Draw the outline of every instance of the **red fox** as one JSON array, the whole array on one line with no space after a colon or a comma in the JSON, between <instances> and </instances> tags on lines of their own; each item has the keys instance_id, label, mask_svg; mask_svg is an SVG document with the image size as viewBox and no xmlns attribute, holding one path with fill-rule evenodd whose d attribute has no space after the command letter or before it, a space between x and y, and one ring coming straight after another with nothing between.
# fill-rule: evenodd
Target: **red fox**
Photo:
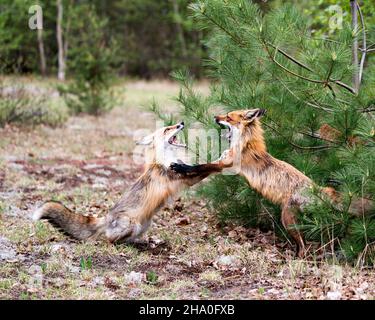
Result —
<instances>
[{"instance_id":1,"label":"red fox","mask_svg":"<svg viewBox=\"0 0 375 320\"><path fill-rule=\"evenodd\" d=\"M292 226L297 223L297 213L306 210L307 206L317 200L313 195L313 190L319 190L323 196L332 202L336 207L340 207L341 195L334 189L330 187L323 188L315 185L313 181L301 172L289 164L273 157L267 152L263 134L263 130L259 119L265 114L266 110L262 109L253 109L249 110L241 110L229 112L228 114L215 116L216 123L226 127L230 130L228 136L230 147L220 159L227 166L239 164L239 173L246 178L250 186L256 190L273 203L280 205L282 210L282 224L297 244L298 256L302 258L305 254L305 245L302 233ZM349 211L356 215L362 214L375 204L370 199L358 199L352 202ZM204 165L196 166L190 166L183 164L173 164L172 166L176 172L187 175L198 175Z\"/></svg>"},{"instance_id":2,"label":"red fox","mask_svg":"<svg viewBox=\"0 0 375 320\"><path fill-rule=\"evenodd\" d=\"M178 149L187 147L177 141L177 135L184 127L184 122L162 128L141 140L138 144L145 145L151 149L152 158L149 164L146 164L144 172L121 198L105 217L95 217L85 216L73 212L59 202L48 201L33 213L33 220L45 219L68 235L79 240L90 239L95 239L102 236L111 242L130 242L135 240L147 230L151 223L153 215L165 204L166 200L176 194L185 186L191 186L205 178L213 172L219 172L226 166L220 159L208 165L197 174L189 176L175 172L169 165L173 161L177 161L175 155Z\"/></svg>"}]
</instances>

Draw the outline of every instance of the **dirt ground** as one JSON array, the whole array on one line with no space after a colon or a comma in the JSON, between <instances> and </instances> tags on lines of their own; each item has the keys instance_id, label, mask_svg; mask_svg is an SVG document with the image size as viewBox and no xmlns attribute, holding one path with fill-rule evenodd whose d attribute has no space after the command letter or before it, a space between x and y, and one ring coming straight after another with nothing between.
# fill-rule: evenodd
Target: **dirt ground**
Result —
<instances>
[{"instance_id":1,"label":"dirt ground","mask_svg":"<svg viewBox=\"0 0 375 320\"><path fill-rule=\"evenodd\" d=\"M142 166L135 164L132 157L133 144L133 130L154 125L153 116L142 108L154 97L163 106L173 107L175 103L170 100L178 91L178 85L167 82L138 82L125 83L123 104L108 114L98 118L87 116L74 117L59 128L40 126L33 128L19 128L12 126L0 130L0 299L373 299L375 295L374 271L370 269L335 264L326 260L303 260L294 258L292 247L288 242L276 239L272 232L266 233L233 225L222 226L202 199L195 197L192 191L186 192L174 203L162 209L155 217L153 225L145 237L147 243L143 245L112 245L102 242L85 243L71 240L62 235L46 222L33 223L29 216L37 206L49 199L58 200L80 213L98 215L104 214L119 198L123 190L141 174ZM204 84L202 90L208 90Z\"/></svg>"}]
</instances>

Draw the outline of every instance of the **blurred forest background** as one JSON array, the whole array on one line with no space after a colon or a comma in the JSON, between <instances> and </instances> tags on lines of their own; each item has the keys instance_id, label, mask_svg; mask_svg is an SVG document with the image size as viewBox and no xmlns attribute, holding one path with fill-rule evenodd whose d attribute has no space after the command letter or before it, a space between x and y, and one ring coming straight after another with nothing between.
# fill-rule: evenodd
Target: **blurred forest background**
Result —
<instances>
[{"instance_id":1,"label":"blurred forest background","mask_svg":"<svg viewBox=\"0 0 375 320\"><path fill-rule=\"evenodd\" d=\"M161 1L143 0L86 1L78 0L42 1L17 0L13 1L1 0L1 48L2 70L6 73L37 74L50 75L57 74L58 64L59 44L57 40L58 31L58 23L61 27L63 51L63 56L67 63L67 76L74 76L74 61L80 53L77 49L81 49L82 44L90 45L90 49L95 50L95 46L102 48L109 48L114 52L109 63L116 70L116 74L145 78L168 76L169 72L179 67L186 66L196 75L202 76L201 59L205 57L204 49L201 42L203 36L202 32L195 29L193 21L189 19L187 6L190 1L182 0ZM31 15L28 8L38 3L43 9L43 30L40 32L29 30L28 21ZM62 15L59 21L59 11Z\"/></svg>"},{"instance_id":2,"label":"blurred forest background","mask_svg":"<svg viewBox=\"0 0 375 320\"><path fill-rule=\"evenodd\" d=\"M194 20L190 18L191 12L188 8L190 0L166 0L162 1L144 0L115 0L111 1L95 0L90 1L80 0L37 1L31 0L0 0L0 44L1 70L3 74L29 74L53 76L58 74L59 54L62 50L62 59L66 65L66 77L73 77L79 71L78 65L74 63L79 57L84 45L95 51L106 47L112 51L108 64L116 71L116 75L146 78L167 77L171 71L184 67L197 77L205 76L203 61L208 57L207 49L203 42L206 32L197 28ZM337 6L342 8L344 21L350 21L350 11L349 0L301 1L292 0L286 2L291 3L299 10L304 13L313 34L327 36L335 30L330 30L327 22ZM30 30L28 24L29 18L36 12L28 10L37 3L43 10L43 30ZM253 2L258 4L264 13L280 6L286 1L274 0L258 0ZM363 2L362 9L368 25L373 25L375 18L371 9L375 4L371 0ZM58 24L61 31L61 47L59 51Z\"/></svg>"}]
</instances>

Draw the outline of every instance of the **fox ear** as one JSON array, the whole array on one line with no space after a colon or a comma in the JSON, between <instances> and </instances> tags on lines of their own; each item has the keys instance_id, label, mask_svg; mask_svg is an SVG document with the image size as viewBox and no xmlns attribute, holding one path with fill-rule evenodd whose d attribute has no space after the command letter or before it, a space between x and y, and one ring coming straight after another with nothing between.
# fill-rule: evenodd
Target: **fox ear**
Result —
<instances>
[{"instance_id":1,"label":"fox ear","mask_svg":"<svg viewBox=\"0 0 375 320\"><path fill-rule=\"evenodd\" d=\"M153 142L153 138L154 138L152 134L151 134L147 136L146 136L140 140L135 143L138 145L149 145Z\"/></svg>"},{"instance_id":2,"label":"fox ear","mask_svg":"<svg viewBox=\"0 0 375 320\"><path fill-rule=\"evenodd\" d=\"M247 120L253 120L255 118L259 118L263 116L266 112L266 110L264 109L250 109L252 110L247 110L244 115L244 118Z\"/></svg>"}]
</instances>

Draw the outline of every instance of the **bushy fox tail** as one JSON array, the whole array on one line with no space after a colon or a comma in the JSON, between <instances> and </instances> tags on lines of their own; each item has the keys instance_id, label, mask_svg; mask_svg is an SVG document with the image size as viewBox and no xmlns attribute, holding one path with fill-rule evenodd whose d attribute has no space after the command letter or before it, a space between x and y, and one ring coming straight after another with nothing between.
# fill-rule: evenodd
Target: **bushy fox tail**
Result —
<instances>
[{"instance_id":1,"label":"bushy fox tail","mask_svg":"<svg viewBox=\"0 0 375 320\"><path fill-rule=\"evenodd\" d=\"M46 219L55 227L64 233L78 240L93 239L99 236L104 232L105 226L105 217L98 218L80 215L70 210L60 203L54 201L50 201L45 203L35 211L32 218L35 221L42 219Z\"/></svg>"},{"instance_id":2,"label":"bushy fox tail","mask_svg":"<svg viewBox=\"0 0 375 320\"><path fill-rule=\"evenodd\" d=\"M365 198L353 198L348 209L348 211L351 215L359 217L367 214L370 212L375 210L375 203L373 200ZM339 210L343 210L343 196L339 192L334 189L330 187L325 187L327 188L323 188L323 192L327 194L330 198L334 206Z\"/></svg>"},{"instance_id":3,"label":"bushy fox tail","mask_svg":"<svg viewBox=\"0 0 375 320\"><path fill-rule=\"evenodd\" d=\"M351 203L348 212L355 216L363 216L375 211L375 204L372 200L364 198L355 198L357 199L353 199Z\"/></svg>"}]
</instances>

